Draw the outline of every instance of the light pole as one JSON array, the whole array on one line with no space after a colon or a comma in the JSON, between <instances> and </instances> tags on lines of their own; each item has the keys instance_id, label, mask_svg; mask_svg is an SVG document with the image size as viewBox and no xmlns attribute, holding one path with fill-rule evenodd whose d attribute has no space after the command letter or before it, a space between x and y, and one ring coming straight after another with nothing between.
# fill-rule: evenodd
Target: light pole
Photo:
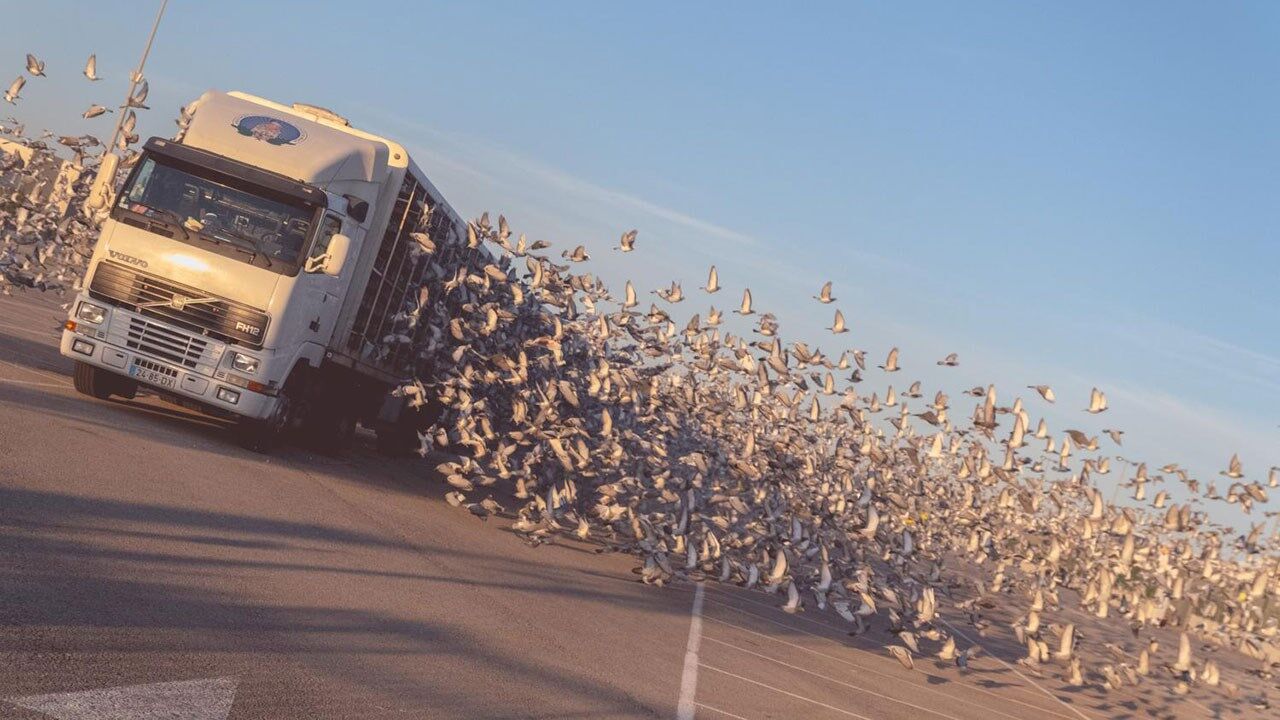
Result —
<instances>
[{"instance_id":1,"label":"light pole","mask_svg":"<svg viewBox=\"0 0 1280 720\"><path fill-rule=\"evenodd\" d=\"M115 151L126 115L129 111L130 101L133 97L139 83L143 78L143 70L159 26L167 6L168 0L162 0L137 68L130 74L130 84L109 143L101 159L99 167L85 204L88 210L99 210L106 206L120 160Z\"/></svg>"}]
</instances>

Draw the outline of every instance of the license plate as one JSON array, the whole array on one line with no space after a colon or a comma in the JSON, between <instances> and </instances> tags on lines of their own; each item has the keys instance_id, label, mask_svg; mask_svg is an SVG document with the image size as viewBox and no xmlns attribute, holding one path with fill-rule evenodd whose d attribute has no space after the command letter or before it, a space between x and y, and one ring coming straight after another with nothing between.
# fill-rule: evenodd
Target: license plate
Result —
<instances>
[{"instance_id":1,"label":"license plate","mask_svg":"<svg viewBox=\"0 0 1280 720\"><path fill-rule=\"evenodd\" d=\"M140 367L136 365L132 365L129 369L129 375L139 381L158 386L172 389L175 385L175 379L168 375L158 372Z\"/></svg>"}]
</instances>

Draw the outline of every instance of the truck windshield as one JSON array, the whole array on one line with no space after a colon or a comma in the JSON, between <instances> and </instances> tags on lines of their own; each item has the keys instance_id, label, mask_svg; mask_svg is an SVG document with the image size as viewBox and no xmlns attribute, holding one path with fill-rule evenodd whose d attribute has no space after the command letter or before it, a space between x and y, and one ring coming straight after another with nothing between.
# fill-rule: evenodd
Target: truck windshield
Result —
<instances>
[{"instance_id":1,"label":"truck windshield","mask_svg":"<svg viewBox=\"0 0 1280 720\"><path fill-rule=\"evenodd\" d=\"M316 207L291 197L194 165L157 155L147 154L121 193L117 209L174 227L173 238L190 244L206 244L220 252L281 273L293 273L310 237Z\"/></svg>"}]
</instances>

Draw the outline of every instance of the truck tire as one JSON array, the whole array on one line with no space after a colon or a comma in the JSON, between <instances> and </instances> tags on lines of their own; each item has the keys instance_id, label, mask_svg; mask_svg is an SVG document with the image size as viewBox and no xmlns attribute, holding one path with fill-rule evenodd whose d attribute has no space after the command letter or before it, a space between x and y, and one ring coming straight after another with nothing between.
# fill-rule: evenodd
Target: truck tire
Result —
<instances>
[{"instance_id":1,"label":"truck tire","mask_svg":"<svg viewBox=\"0 0 1280 720\"><path fill-rule=\"evenodd\" d=\"M75 361L73 379L75 389L79 392L103 400L109 399L113 393L119 392L116 378L110 373L102 369L80 361Z\"/></svg>"},{"instance_id":2,"label":"truck tire","mask_svg":"<svg viewBox=\"0 0 1280 720\"><path fill-rule=\"evenodd\" d=\"M339 457L348 454L354 444L357 422L354 409L335 403L327 403L315 408L304 420L305 435L311 447L318 452L328 455Z\"/></svg>"},{"instance_id":3,"label":"truck tire","mask_svg":"<svg viewBox=\"0 0 1280 720\"><path fill-rule=\"evenodd\" d=\"M300 397L303 381L302 374L294 370L278 395L275 409L271 416L263 419L242 419L235 426L237 440L242 447L260 453L269 453L279 447L294 428L300 414L306 415L300 403Z\"/></svg>"},{"instance_id":4,"label":"truck tire","mask_svg":"<svg viewBox=\"0 0 1280 720\"><path fill-rule=\"evenodd\" d=\"M136 398L139 387L138 383L121 376L114 376L115 385L112 389L112 395L120 398L131 400Z\"/></svg>"},{"instance_id":5,"label":"truck tire","mask_svg":"<svg viewBox=\"0 0 1280 720\"><path fill-rule=\"evenodd\" d=\"M407 412L402 414L400 419L395 423L381 421L375 426L376 446L379 453L389 457L404 458L416 455L420 445L416 427L410 420L412 413Z\"/></svg>"},{"instance_id":6,"label":"truck tire","mask_svg":"<svg viewBox=\"0 0 1280 720\"><path fill-rule=\"evenodd\" d=\"M234 428L240 445L246 449L260 453L271 453L282 443L288 424L291 420L291 408L286 400L277 404L277 410L271 417L264 419L241 419Z\"/></svg>"}]
</instances>

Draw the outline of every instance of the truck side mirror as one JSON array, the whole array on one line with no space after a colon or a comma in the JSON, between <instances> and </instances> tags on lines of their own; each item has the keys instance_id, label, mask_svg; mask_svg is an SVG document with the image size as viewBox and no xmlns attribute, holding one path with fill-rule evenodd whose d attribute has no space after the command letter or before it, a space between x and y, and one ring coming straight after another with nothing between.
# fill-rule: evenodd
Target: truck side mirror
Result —
<instances>
[{"instance_id":1,"label":"truck side mirror","mask_svg":"<svg viewBox=\"0 0 1280 720\"><path fill-rule=\"evenodd\" d=\"M345 264L350 248L350 237L340 233L333 235L330 239L326 254L323 259L322 272L327 275L335 277L339 276Z\"/></svg>"}]
</instances>

